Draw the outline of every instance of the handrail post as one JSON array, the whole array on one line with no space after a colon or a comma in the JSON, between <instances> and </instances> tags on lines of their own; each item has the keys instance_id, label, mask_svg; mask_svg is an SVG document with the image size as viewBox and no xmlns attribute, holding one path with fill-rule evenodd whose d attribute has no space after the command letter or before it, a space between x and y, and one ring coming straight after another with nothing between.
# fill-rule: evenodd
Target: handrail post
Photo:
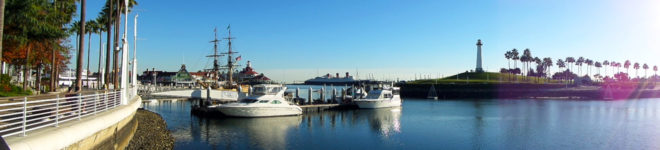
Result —
<instances>
[{"instance_id":1,"label":"handrail post","mask_svg":"<svg viewBox=\"0 0 660 150\"><path fill-rule=\"evenodd\" d=\"M95 91L95 100L93 102L94 107L93 112L94 110L94 115L98 114L97 113L97 101L99 100L99 96L97 91Z\"/></svg>"},{"instance_id":2,"label":"handrail post","mask_svg":"<svg viewBox=\"0 0 660 150\"><path fill-rule=\"evenodd\" d=\"M111 108L114 108L118 101L120 101L121 97L121 95L119 95L120 93L116 91L118 90L114 90L113 95L113 104Z\"/></svg>"},{"instance_id":3,"label":"handrail post","mask_svg":"<svg viewBox=\"0 0 660 150\"><path fill-rule=\"evenodd\" d=\"M26 136L26 124L27 118L26 120L27 115L26 117L27 111L26 113L27 109L27 97L24 97L23 106L23 116L22 131L22 136Z\"/></svg>"},{"instance_id":4,"label":"handrail post","mask_svg":"<svg viewBox=\"0 0 660 150\"><path fill-rule=\"evenodd\" d=\"M117 91L119 90L115 90L114 94L114 98L112 108L114 108L117 104L117 102L120 102L121 98L120 92Z\"/></svg>"},{"instance_id":5,"label":"handrail post","mask_svg":"<svg viewBox=\"0 0 660 150\"><path fill-rule=\"evenodd\" d=\"M104 92L105 109L103 110L107 110L108 108L109 103L107 91L106 89Z\"/></svg>"},{"instance_id":6,"label":"handrail post","mask_svg":"<svg viewBox=\"0 0 660 150\"><path fill-rule=\"evenodd\" d=\"M56 114L55 119L55 123L56 121L55 127L58 127L59 125L59 94L57 94L56 97L56 111L55 116Z\"/></svg>"},{"instance_id":7,"label":"handrail post","mask_svg":"<svg viewBox=\"0 0 660 150\"><path fill-rule=\"evenodd\" d=\"M82 109L82 92L78 94L78 120L81 120L81 115L82 111L81 107Z\"/></svg>"}]
</instances>

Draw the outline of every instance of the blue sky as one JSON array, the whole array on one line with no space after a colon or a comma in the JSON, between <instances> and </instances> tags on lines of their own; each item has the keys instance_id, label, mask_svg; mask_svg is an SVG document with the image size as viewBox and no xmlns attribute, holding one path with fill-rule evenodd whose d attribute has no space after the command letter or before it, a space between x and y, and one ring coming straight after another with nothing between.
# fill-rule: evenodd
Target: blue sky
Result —
<instances>
[{"instance_id":1,"label":"blue sky","mask_svg":"<svg viewBox=\"0 0 660 150\"><path fill-rule=\"evenodd\" d=\"M129 40L132 54L133 16L139 12L138 29L138 68L141 72L148 68L175 71L184 62L191 72L211 67L213 61L204 57L212 52L213 27L217 27L221 36L227 36L226 26L231 24L234 50L240 52L242 66L250 59L255 69L278 81L300 81L327 73L359 72L360 79L371 75L377 79L412 79L421 74L428 76L446 76L475 68L476 59L476 39L483 39L484 70L495 71L507 66L507 60L503 57L504 52L516 48L520 50L530 48L534 56L558 58L583 56L598 61L606 60L623 62L627 59L636 62L660 65L660 60L654 57L660 56L660 1L646 0L617 1L611 0L587 0L579 1L557 0L528 1L520 0L485 1L449 1L431 0L427 1L375 0L351 1L347 0L329 1L256 1L197 0L184 2L171 0L138 0L139 4L129 16ZM88 18L95 18L103 4L102 0L88 1ZM98 58L98 35L92 35L92 58ZM97 62L93 59L89 69L95 71ZM221 41L220 50L226 51L226 41Z\"/></svg>"}]
</instances>

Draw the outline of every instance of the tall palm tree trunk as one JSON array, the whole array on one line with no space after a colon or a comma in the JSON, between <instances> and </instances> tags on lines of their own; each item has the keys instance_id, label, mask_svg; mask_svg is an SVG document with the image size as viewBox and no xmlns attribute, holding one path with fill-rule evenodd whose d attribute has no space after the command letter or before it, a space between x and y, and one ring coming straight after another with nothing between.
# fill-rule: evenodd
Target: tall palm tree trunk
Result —
<instances>
[{"instance_id":1,"label":"tall palm tree trunk","mask_svg":"<svg viewBox=\"0 0 660 150\"><path fill-rule=\"evenodd\" d=\"M81 12L80 27L79 34L81 35L79 39L79 47L77 60L76 77L76 82L75 89L77 92L81 90L82 90L82 69L83 65L84 45L84 40L85 26L86 6L86 0L81 0L80 4L81 6Z\"/></svg>"},{"instance_id":2,"label":"tall palm tree trunk","mask_svg":"<svg viewBox=\"0 0 660 150\"><path fill-rule=\"evenodd\" d=\"M119 29L121 16L120 13L121 8L120 5L121 0L117 0L116 5L115 25L114 45L114 57L113 76L113 83L114 89L118 89L119 87L118 82L119 78L118 80L119 55L119 42L118 44L119 38Z\"/></svg>"},{"instance_id":3,"label":"tall palm tree trunk","mask_svg":"<svg viewBox=\"0 0 660 150\"><path fill-rule=\"evenodd\" d=\"M4 30L4 14L5 4L5 0L0 0L0 64L2 68L2 70L0 70L0 74L4 74L5 72L5 68L2 53L3 53L2 44L3 46L2 39Z\"/></svg>"},{"instance_id":4,"label":"tall palm tree trunk","mask_svg":"<svg viewBox=\"0 0 660 150\"><path fill-rule=\"evenodd\" d=\"M103 76L103 74L101 74L101 67L103 54L102 49L103 45L102 44L102 31L100 32L98 32L99 38L99 53L97 73L97 89L101 89L101 88L103 84L102 82L101 84L101 80Z\"/></svg>"},{"instance_id":5,"label":"tall palm tree trunk","mask_svg":"<svg viewBox=\"0 0 660 150\"><path fill-rule=\"evenodd\" d=\"M106 45L106 58L105 69L104 78L105 84L104 88L106 89L108 88L107 86L110 82L110 76L111 70L110 72L111 64L111 59L112 49L111 45L113 44L111 43L112 37L112 28L111 23L113 11L112 12L113 6L113 0L110 0L109 7L110 8L109 11L107 18L106 26L107 30L106 35L107 40Z\"/></svg>"},{"instance_id":6,"label":"tall palm tree trunk","mask_svg":"<svg viewBox=\"0 0 660 150\"><path fill-rule=\"evenodd\" d=\"M93 32L89 32L88 35L88 44L87 55L86 72L85 71L86 77L86 83L88 87L86 88L90 88L89 85L90 84L89 81L89 72L92 72L89 69L90 60L91 46L91 33Z\"/></svg>"}]
</instances>

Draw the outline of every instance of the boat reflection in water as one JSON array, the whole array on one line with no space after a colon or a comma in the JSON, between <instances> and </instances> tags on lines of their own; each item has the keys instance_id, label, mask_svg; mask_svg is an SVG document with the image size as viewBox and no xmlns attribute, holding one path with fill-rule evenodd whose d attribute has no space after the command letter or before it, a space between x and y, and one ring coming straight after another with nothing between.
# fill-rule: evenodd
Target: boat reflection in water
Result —
<instances>
[{"instance_id":1,"label":"boat reflection in water","mask_svg":"<svg viewBox=\"0 0 660 150\"><path fill-rule=\"evenodd\" d=\"M368 121L371 128L372 129L377 132L384 137L388 137L393 134L401 133L401 126L400 122L401 112L401 107L392 107L390 108L385 108L366 110L363 109L356 112L359 115L365 115L368 117Z\"/></svg>"},{"instance_id":2,"label":"boat reflection in water","mask_svg":"<svg viewBox=\"0 0 660 150\"><path fill-rule=\"evenodd\" d=\"M194 140L196 141L200 140L214 147L234 147L239 145L248 147L237 147L240 149L287 149L287 137L290 130L298 128L302 120L302 116L287 116L285 117L253 118L211 118L207 119L203 118L199 118L199 128L196 137L194 132L193 134L193 138L200 138Z\"/></svg>"},{"instance_id":3,"label":"boat reflection in water","mask_svg":"<svg viewBox=\"0 0 660 150\"><path fill-rule=\"evenodd\" d=\"M145 109L157 112L167 121L168 128L175 139L175 149L314 149L322 145L327 148L346 149L354 148L356 144L374 142L380 143L380 145L363 145L363 148L387 148L398 147L401 143L401 127L402 107L329 111L313 113L306 113L300 116L273 117L261 118L212 118L200 117L189 114L192 101L162 101L153 103L144 103ZM359 140L337 144L324 145L319 143L330 144L323 141L338 141L353 137L364 137Z\"/></svg>"},{"instance_id":4,"label":"boat reflection in water","mask_svg":"<svg viewBox=\"0 0 660 150\"><path fill-rule=\"evenodd\" d=\"M391 136L401 133L401 121L402 107L388 107L390 108L366 109L361 109L342 111L328 111L320 113L309 113L303 114L303 128L310 128L323 131L328 130L327 125L332 130L336 129L341 130L351 126L360 128L365 127L361 130L369 130L373 131L374 135L378 135L386 140Z\"/></svg>"}]
</instances>

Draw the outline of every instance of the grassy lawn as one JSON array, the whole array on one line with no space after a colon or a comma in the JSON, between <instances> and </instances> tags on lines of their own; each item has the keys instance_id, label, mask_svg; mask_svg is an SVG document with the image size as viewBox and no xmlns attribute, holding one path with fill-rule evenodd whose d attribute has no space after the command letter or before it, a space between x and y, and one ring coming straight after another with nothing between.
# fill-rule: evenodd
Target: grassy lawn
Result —
<instances>
[{"instance_id":1,"label":"grassy lawn","mask_svg":"<svg viewBox=\"0 0 660 150\"><path fill-rule=\"evenodd\" d=\"M462 73L455 75L439 79L430 79L416 80L408 83L417 84L470 84L487 84L510 83L520 83L543 84L565 84L566 81L555 80L543 78L533 77L526 77L518 75L506 74L490 72L478 73L470 72L472 73Z\"/></svg>"}]
</instances>

